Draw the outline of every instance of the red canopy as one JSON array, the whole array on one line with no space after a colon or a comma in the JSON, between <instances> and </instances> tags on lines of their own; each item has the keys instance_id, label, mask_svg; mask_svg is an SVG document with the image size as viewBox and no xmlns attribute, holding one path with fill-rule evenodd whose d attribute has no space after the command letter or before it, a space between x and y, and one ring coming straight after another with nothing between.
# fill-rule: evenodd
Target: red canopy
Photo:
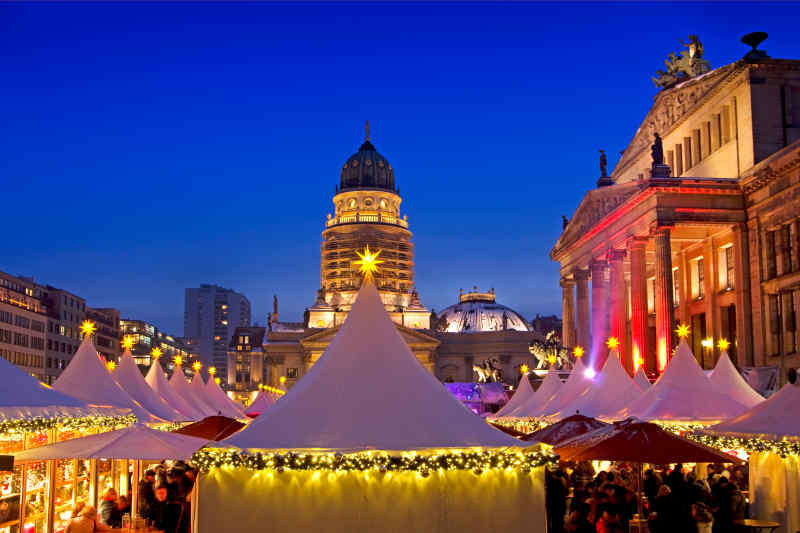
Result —
<instances>
[{"instance_id":1,"label":"red canopy","mask_svg":"<svg viewBox=\"0 0 800 533\"><path fill-rule=\"evenodd\" d=\"M215 441L220 441L232 435L237 432L245 426L245 424L234 419L218 415L214 415L186 426L174 431L178 433Z\"/></svg>"},{"instance_id":2,"label":"red canopy","mask_svg":"<svg viewBox=\"0 0 800 533\"><path fill-rule=\"evenodd\" d=\"M654 423L644 422L634 419L627 419L562 442L553 450L565 461L603 460L639 463L664 464L680 462L731 463L743 463L740 459L696 442L681 437L663 429Z\"/></svg>"},{"instance_id":3,"label":"red canopy","mask_svg":"<svg viewBox=\"0 0 800 533\"><path fill-rule=\"evenodd\" d=\"M550 445L555 446L564 441L587 433L610 425L594 418L578 414L575 414L530 434L522 439L528 441L530 440L542 442Z\"/></svg>"}]
</instances>

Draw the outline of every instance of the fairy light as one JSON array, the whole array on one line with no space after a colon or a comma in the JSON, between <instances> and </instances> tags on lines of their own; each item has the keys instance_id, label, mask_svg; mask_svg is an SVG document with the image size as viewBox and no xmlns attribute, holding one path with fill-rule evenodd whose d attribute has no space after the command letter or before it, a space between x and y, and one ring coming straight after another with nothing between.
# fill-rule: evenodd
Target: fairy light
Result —
<instances>
[{"instance_id":1,"label":"fairy light","mask_svg":"<svg viewBox=\"0 0 800 533\"><path fill-rule=\"evenodd\" d=\"M96 428L112 429L129 426L137 422L136 415L126 415L124 416L99 416L77 417L56 417L52 418L36 417L25 419L8 420L0 421L0 435L15 433L34 433L57 428L65 430L74 430Z\"/></svg>"}]
</instances>

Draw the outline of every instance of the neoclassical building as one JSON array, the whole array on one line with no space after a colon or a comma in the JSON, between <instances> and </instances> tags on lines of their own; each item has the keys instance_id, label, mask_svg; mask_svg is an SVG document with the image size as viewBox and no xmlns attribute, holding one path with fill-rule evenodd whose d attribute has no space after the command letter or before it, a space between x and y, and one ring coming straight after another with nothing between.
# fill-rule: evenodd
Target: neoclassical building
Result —
<instances>
[{"instance_id":1,"label":"neoclassical building","mask_svg":"<svg viewBox=\"0 0 800 533\"><path fill-rule=\"evenodd\" d=\"M711 368L719 355L716 343L723 338L731 342L730 356L741 366L778 365L783 354L788 366L798 366L800 301L800 62L796 60L774 59L755 47L766 35L748 41L754 48L738 61L702 73L679 67L659 78L660 92L609 177L603 159L597 187L588 191L569 220L550 254L560 265L563 306L563 338L565 346L583 345L595 365L600 365L607 352L603 344L610 335L622 341L621 358L631 371L643 364L651 375L663 370L676 344L674 329L678 323L690 324L692 349L704 368ZM700 63L702 46L696 38L682 59Z\"/></svg>"}]
</instances>

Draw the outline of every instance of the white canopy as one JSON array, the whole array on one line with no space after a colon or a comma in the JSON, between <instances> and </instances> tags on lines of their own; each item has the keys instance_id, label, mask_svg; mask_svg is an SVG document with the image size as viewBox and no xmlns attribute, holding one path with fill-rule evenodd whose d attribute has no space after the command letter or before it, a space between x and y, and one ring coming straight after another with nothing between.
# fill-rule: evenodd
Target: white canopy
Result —
<instances>
[{"instance_id":1,"label":"white canopy","mask_svg":"<svg viewBox=\"0 0 800 533\"><path fill-rule=\"evenodd\" d=\"M758 436L773 440L779 440L783 438L800 438L800 417L795 416L800 402L800 385L786 384L778 391L762 402L740 415L710 427L709 430L718 433L732 434L736 436Z\"/></svg>"},{"instance_id":2,"label":"white canopy","mask_svg":"<svg viewBox=\"0 0 800 533\"><path fill-rule=\"evenodd\" d=\"M625 418L631 416L644 420L683 421L710 422L723 420L741 414L747 408L730 396L717 390L698 364L685 339L682 339L673 357L656 383L646 391L628 407L620 412L618 418Z\"/></svg>"},{"instance_id":3,"label":"white canopy","mask_svg":"<svg viewBox=\"0 0 800 533\"><path fill-rule=\"evenodd\" d=\"M100 359L90 335L86 335L72 359L53 385L54 389L78 398L92 404L126 408L130 408L141 422L164 422L164 420L154 415L148 411L128 394L114 379Z\"/></svg>"},{"instance_id":4,"label":"white canopy","mask_svg":"<svg viewBox=\"0 0 800 533\"><path fill-rule=\"evenodd\" d=\"M121 356L119 364L113 372L113 376L119 385L134 399L150 412L168 421L186 420L186 417L170 406L148 385L134 360L130 351L126 349Z\"/></svg>"},{"instance_id":5,"label":"white canopy","mask_svg":"<svg viewBox=\"0 0 800 533\"><path fill-rule=\"evenodd\" d=\"M213 409L201 398L196 395L194 389L186 379L183 372L180 368L175 368L169 382L173 389L195 409L201 413L201 417L216 415L217 411Z\"/></svg>"},{"instance_id":6,"label":"white canopy","mask_svg":"<svg viewBox=\"0 0 800 533\"><path fill-rule=\"evenodd\" d=\"M232 418L245 418L245 413L242 407L231 400L218 385L213 377L209 377L205 386L206 392L206 398L209 403L225 416Z\"/></svg>"},{"instance_id":7,"label":"white canopy","mask_svg":"<svg viewBox=\"0 0 800 533\"><path fill-rule=\"evenodd\" d=\"M607 419L613 419L616 413L629 405L643 394L641 389L636 385L620 362L617 350L612 350L607 358L602 370L590 381L590 386L582 393L558 412L551 414L551 418L557 420L578 413L589 417Z\"/></svg>"},{"instance_id":8,"label":"white canopy","mask_svg":"<svg viewBox=\"0 0 800 533\"><path fill-rule=\"evenodd\" d=\"M0 357L0 420L9 420L39 417L47 418L64 417L109 416L119 416L130 414L130 409L106 408L90 405L79 399L55 390L40 382L11 363L4 358Z\"/></svg>"},{"instance_id":9,"label":"white canopy","mask_svg":"<svg viewBox=\"0 0 800 533\"><path fill-rule=\"evenodd\" d=\"M742 404L747 408L751 408L764 401L764 398L760 395L748 384L735 367L730 359L727 351L723 351L716 365L709 378L718 391L726 393Z\"/></svg>"},{"instance_id":10,"label":"white canopy","mask_svg":"<svg viewBox=\"0 0 800 533\"><path fill-rule=\"evenodd\" d=\"M140 422L126 428L69 440L31 449L15 454L15 462L26 462L61 459L129 459L159 461L165 459L175 459L190 460L193 453L209 443L207 440L180 434L152 429Z\"/></svg>"},{"instance_id":11,"label":"white canopy","mask_svg":"<svg viewBox=\"0 0 800 533\"><path fill-rule=\"evenodd\" d=\"M253 401L245 410L246 414L250 416L258 416L263 413L273 405L277 399L273 393L266 393L263 391L258 391Z\"/></svg>"},{"instance_id":12,"label":"white canopy","mask_svg":"<svg viewBox=\"0 0 800 533\"><path fill-rule=\"evenodd\" d=\"M537 416L539 411L563 386L563 385L556 370L551 369L547 373L544 379L532 396L529 396L523 404L517 406L501 415L498 413L495 418L501 416L505 417L524 418Z\"/></svg>"},{"instance_id":13,"label":"white canopy","mask_svg":"<svg viewBox=\"0 0 800 533\"><path fill-rule=\"evenodd\" d=\"M542 417L547 416L559 411L581 394L590 386L591 381L587 376L587 368L582 364L582 359L578 359L566 382L559 389L549 400L539 406L531 416L536 417Z\"/></svg>"},{"instance_id":14,"label":"white canopy","mask_svg":"<svg viewBox=\"0 0 800 533\"><path fill-rule=\"evenodd\" d=\"M365 279L346 320L317 363L284 397L241 431L222 442L247 449L333 450L352 452L372 449L388 451L476 447L501 448L527 445L493 428L469 411L429 372L419 363L389 317L373 282Z\"/></svg>"},{"instance_id":15,"label":"white canopy","mask_svg":"<svg viewBox=\"0 0 800 533\"><path fill-rule=\"evenodd\" d=\"M643 366L640 366L638 370L635 374L633 380L637 385L640 389L643 392L649 389L651 385L649 380L646 375Z\"/></svg>"},{"instance_id":16,"label":"white canopy","mask_svg":"<svg viewBox=\"0 0 800 533\"><path fill-rule=\"evenodd\" d=\"M527 373L523 374L518 386L517 390L512 397L492 418L498 418L508 416L515 416L511 414L515 410L520 407L528 400L533 397L535 393L530 383L529 378Z\"/></svg>"},{"instance_id":17,"label":"white canopy","mask_svg":"<svg viewBox=\"0 0 800 533\"><path fill-rule=\"evenodd\" d=\"M145 379L148 385L163 399L172 407L182 414L185 420L201 420L206 415L194 407L175 390L166 379L165 374L158 360L154 358L149 371Z\"/></svg>"}]
</instances>

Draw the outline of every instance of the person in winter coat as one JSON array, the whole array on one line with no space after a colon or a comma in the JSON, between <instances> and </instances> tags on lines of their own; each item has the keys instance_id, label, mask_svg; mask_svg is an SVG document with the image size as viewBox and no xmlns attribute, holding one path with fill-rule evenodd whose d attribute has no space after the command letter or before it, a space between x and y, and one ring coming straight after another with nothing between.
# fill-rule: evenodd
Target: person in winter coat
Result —
<instances>
[{"instance_id":1,"label":"person in winter coat","mask_svg":"<svg viewBox=\"0 0 800 533\"><path fill-rule=\"evenodd\" d=\"M65 533L92 533L100 531L108 531L111 529L108 526L97 521L97 510L92 506L88 506L83 502L79 502L73 511L72 517L65 530Z\"/></svg>"},{"instance_id":2,"label":"person in winter coat","mask_svg":"<svg viewBox=\"0 0 800 533\"><path fill-rule=\"evenodd\" d=\"M138 486L139 495L138 504L138 514L146 519L153 519L150 515L150 509L156 501L154 486L156 478L155 470L149 469L144 474L143 479L139 481Z\"/></svg>"},{"instance_id":3,"label":"person in winter coat","mask_svg":"<svg viewBox=\"0 0 800 533\"><path fill-rule=\"evenodd\" d=\"M101 522L112 528L121 528L122 524L122 514L117 506L118 495L114 488L109 488L104 492L100 510L100 514Z\"/></svg>"},{"instance_id":4,"label":"person in winter coat","mask_svg":"<svg viewBox=\"0 0 800 533\"><path fill-rule=\"evenodd\" d=\"M168 489L164 484L155 489L156 500L151 509L151 518L156 529L168 533L177 533L181 525L181 521L189 518L183 516L182 507L178 502L168 500Z\"/></svg>"}]
</instances>

